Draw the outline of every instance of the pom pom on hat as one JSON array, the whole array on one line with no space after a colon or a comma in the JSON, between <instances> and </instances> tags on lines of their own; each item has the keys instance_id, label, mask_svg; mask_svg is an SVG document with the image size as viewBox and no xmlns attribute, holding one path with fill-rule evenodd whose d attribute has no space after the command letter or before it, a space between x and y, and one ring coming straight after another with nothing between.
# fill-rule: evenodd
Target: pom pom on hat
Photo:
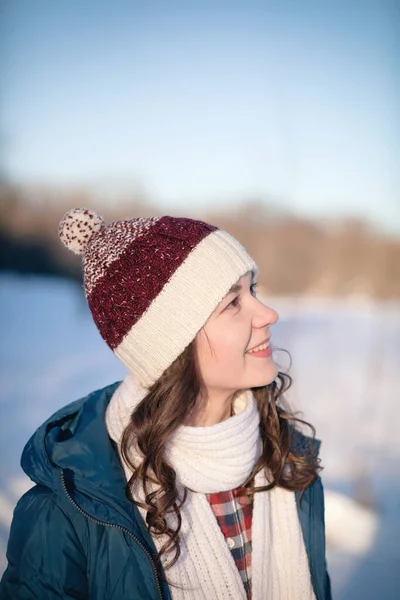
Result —
<instances>
[{"instance_id":1,"label":"pom pom on hat","mask_svg":"<svg viewBox=\"0 0 400 600\"><path fill-rule=\"evenodd\" d=\"M89 242L96 233L105 227L105 223L101 216L89 209L81 208L75 208L66 213L60 223L58 232L61 240L66 247L74 253L79 255L84 253Z\"/></svg>"}]
</instances>

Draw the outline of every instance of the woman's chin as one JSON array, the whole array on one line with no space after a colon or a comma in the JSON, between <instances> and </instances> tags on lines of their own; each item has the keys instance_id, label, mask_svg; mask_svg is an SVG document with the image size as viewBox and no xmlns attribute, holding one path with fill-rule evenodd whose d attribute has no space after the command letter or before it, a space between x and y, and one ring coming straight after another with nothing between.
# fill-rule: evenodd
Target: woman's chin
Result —
<instances>
[{"instance_id":1,"label":"woman's chin","mask_svg":"<svg viewBox=\"0 0 400 600\"><path fill-rule=\"evenodd\" d=\"M272 359L268 361L268 365L261 371L263 372L258 373L251 378L253 382L251 387L261 387L269 384L273 382L278 374L279 370L276 364L275 364Z\"/></svg>"}]
</instances>

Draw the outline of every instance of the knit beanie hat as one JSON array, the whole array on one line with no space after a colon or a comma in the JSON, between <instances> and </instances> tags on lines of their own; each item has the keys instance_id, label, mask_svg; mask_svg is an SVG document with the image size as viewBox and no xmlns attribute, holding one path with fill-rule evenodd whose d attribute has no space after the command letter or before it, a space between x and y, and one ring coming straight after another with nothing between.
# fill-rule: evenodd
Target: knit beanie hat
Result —
<instances>
[{"instance_id":1,"label":"knit beanie hat","mask_svg":"<svg viewBox=\"0 0 400 600\"><path fill-rule=\"evenodd\" d=\"M169 216L120 220L107 225L97 213L89 209L77 208L66 213L59 225L59 235L64 245L77 254L83 255L83 269L84 289L94 321L102 337L116 355L135 376L139 384L147 388L153 384L191 342L232 286L248 271L258 272L256 264L241 245L227 233L213 226L197 220Z\"/></svg>"}]
</instances>

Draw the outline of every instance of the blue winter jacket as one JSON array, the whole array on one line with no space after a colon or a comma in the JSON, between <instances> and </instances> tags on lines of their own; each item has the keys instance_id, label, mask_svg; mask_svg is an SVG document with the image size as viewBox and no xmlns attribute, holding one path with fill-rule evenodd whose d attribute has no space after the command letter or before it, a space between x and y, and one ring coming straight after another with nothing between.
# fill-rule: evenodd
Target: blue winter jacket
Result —
<instances>
[{"instance_id":1,"label":"blue winter jacket","mask_svg":"<svg viewBox=\"0 0 400 600\"><path fill-rule=\"evenodd\" d=\"M21 498L14 512L7 552L8 566L0 583L0 600L54 600L58 599L101 600L171 600L171 592L157 569L155 559L156 549L137 508L125 497L125 481L117 450L108 435L104 418L106 408L119 382L71 404L58 411L36 431L24 449L21 463L24 470L36 485ZM330 589L325 560L324 513L322 484L320 478L306 489L301 504L296 494L299 515L308 556L312 580L317 600L330 600Z\"/></svg>"}]
</instances>

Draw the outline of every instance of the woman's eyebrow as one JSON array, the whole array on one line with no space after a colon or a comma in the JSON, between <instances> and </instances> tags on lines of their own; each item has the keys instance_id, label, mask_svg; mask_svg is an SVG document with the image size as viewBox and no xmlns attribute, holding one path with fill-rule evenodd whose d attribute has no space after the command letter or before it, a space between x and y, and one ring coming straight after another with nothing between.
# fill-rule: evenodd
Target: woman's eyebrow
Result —
<instances>
[{"instance_id":1,"label":"woman's eyebrow","mask_svg":"<svg viewBox=\"0 0 400 600\"><path fill-rule=\"evenodd\" d=\"M236 284L232 286L228 292L228 294L233 293L237 293L241 291L242 287L240 284Z\"/></svg>"},{"instance_id":2,"label":"woman's eyebrow","mask_svg":"<svg viewBox=\"0 0 400 600\"><path fill-rule=\"evenodd\" d=\"M228 292L227 295L231 293L237 293L241 291L242 289L242 285L239 283L237 283L233 285ZM254 273L252 273L251 285L255 285L254 284L256 278Z\"/></svg>"}]
</instances>

